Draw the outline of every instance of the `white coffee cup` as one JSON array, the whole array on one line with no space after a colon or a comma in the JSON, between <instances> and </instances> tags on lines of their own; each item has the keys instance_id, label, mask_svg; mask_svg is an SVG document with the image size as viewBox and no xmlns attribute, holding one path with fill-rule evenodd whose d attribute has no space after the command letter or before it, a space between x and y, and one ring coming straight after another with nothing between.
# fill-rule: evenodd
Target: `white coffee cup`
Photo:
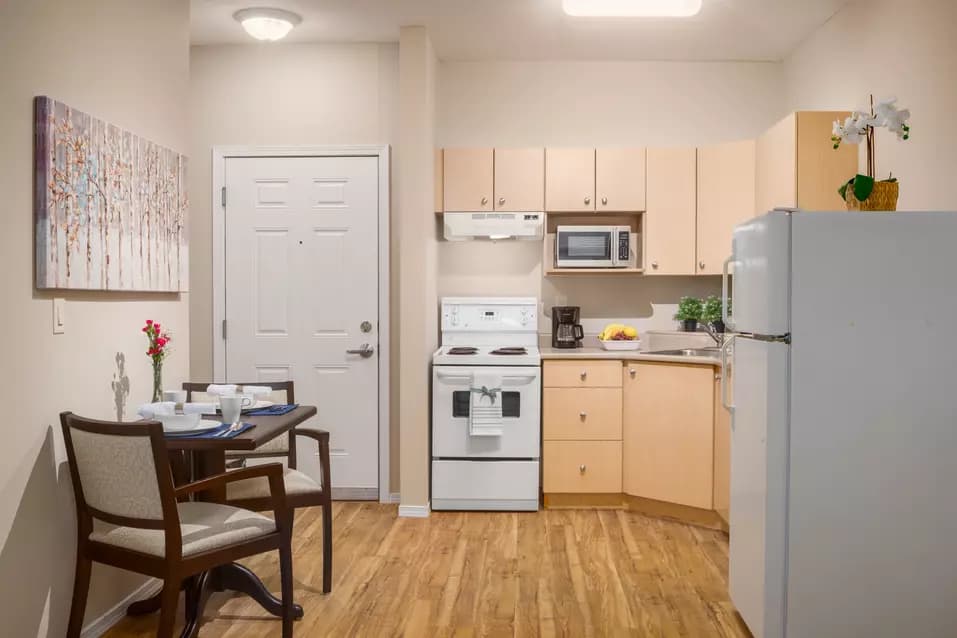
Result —
<instances>
[{"instance_id":1,"label":"white coffee cup","mask_svg":"<svg viewBox=\"0 0 957 638\"><path fill-rule=\"evenodd\" d=\"M186 403L187 399L187 391L183 390L169 390L163 392L163 400L165 401L179 404Z\"/></svg>"},{"instance_id":2,"label":"white coffee cup","mask_svg":"<svg viewBox=\"0 0 957 638\"><path fill-rule=\"evenodd\" d=\"M241 415L242 409L253 405L253 400L242 395L232 395L230 396L220 396L219 399L223 423L234 424L238 422Z\"/></svg>"}]
</instances>

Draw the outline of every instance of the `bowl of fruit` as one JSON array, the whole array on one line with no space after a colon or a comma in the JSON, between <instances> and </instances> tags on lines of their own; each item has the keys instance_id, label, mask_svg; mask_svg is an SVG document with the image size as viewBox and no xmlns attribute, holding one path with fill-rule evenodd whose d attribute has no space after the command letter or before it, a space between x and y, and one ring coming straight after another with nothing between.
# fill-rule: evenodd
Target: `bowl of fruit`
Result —
<instances>
[{"instance_id":1,"label":"bowl of fruit","mask_svg":"<svg viewBox=\"0 0 957 638\"><path fill-rule=\"evenodd\" d=\"M621 324L609 324L599 335L599 339L602 346L605 350L613 351L632 350L638 350L640 346L640 342L637 331L634 327Z\"/></svg>"}]
</instances>

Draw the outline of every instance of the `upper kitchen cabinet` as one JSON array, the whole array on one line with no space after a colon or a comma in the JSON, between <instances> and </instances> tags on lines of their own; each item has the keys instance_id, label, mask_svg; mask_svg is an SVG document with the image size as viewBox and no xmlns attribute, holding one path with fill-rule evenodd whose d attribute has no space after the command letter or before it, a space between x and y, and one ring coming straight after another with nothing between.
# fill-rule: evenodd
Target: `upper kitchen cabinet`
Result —
<instances>
[{"instance_id":1,"label":"upper kitchen cabinet","mask_svg":"<svg viewBox=\"0 0 957 638\"><path fill-rule=\"evenodd\" d=\"M698 148L697 160L697 233L695 270L697 274L710 275L721 274L723 261L731 252L732 234L735 226L753 217L753 204L755 197L755 171L756 143L752 140L742 141Z\"/></svg>"},{"instance_id":2,"label":"upper kitchen cabinet","mask_svg":"<svg viewBox=\"0 0 957 638\"><path fill-rule=\"evenodd\" d=\"M643 232L645 239L644 265L646 274L659 275L695 275L696 191L696 148L648 148L646 165L647 175L646 211L644 215Z\"/></svg>"},{"instance_id":3,"label":"upper kitchen cabinet","mask_svg":"<svg viewBox=\"0 0 957 638\"><path fill-rule=\"evenodd\" d=\"M646 150L642 148L600 148L596 150L595 165L595 177L596 211L601 212L631 212L644 211L646 207L645 178L646 172Z\"/></svg>"},{"instance_id":4,"label":"upper kitchen cabinet","mask_svg":"<svg viewBox=\"0 0 957 638\"><path fill-rule=\"evenodd\" d=\"M841 184L858 172L857 147L843 144L838 150L833 150L830 138L833 121L849 116L849 111L802 111L789 115L762 134L757 140L755 171L755 214L762 214L777 207L799 208L810 211L842 211L846 208L837 191Z\"/></svg>"},{"instance_id":5,"label":"upper kitchen cabinet","mask_svg":"<svg viewBox=\"0 0 957 638\"><path fill-rule=\"evenodd\" d=\"M502 149L495 148L494 153L494 209L501 211L528 212L540 212L545 210L545 165L544 148Z\"/></svg>"},{"instance_id":6,"label":"upper kitchen cabinet","mask_svg":"<svg viewBox=\"0 0 957 638\"><path fill-rule=\"evenodd\" d=\"M493 211L494 152L492 148L445 148L443 155L444 212Z\"/></svg>"},{"instance_id":7,"label":"upper kitchen cabinet","mask_svg":"<svg viewBox=\"0 0 957 638\"><path fill-rule=\"evenodd\" d=\"M545 152L545 209L549 212L595 212L595 150L590 148L548 148Z\"/></svg>"}]
</instances>

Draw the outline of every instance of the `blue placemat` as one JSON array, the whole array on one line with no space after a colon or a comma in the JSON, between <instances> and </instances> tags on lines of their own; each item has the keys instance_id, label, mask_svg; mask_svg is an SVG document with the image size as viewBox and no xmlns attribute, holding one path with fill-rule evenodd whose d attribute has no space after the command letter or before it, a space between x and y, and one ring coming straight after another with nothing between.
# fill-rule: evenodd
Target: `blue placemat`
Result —
<instances>
[{"instance_id":1,"label":"blue placemat","mask_svg":"<svg viewBox=\"0 0 957 638\"><path fill-rule=\"evenodd\" d=\"M178 434L176 433L166 433L166 437L171 438L192 438L196 439L233 438L247 431L256 425L248 423L243 423L241 427L235 430L230 431L231 424L223 424L219 427L195 434L187 433Z\"/></svg>"},{"instance_id":2,"label":"blue placemat","mask_svg":"<svg viewBox=\"0 0 957 638\"><path fill-rule=\"evenodd\" d=\"M253 416L278 416L287 414L297 408L299 404L290 404L286 405L282 404L279 404L268 407L250 411L245 414Z\"/></svg>"}]
</instances>

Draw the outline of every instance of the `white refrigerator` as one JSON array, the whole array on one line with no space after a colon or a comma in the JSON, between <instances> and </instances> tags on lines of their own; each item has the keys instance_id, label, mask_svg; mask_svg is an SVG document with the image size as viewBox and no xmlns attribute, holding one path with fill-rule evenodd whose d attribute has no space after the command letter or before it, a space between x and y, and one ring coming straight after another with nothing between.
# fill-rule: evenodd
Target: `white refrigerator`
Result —
<instances>
[{"instance_id":1,"label":"white refrigerator","mask_svg":"<svg viewBox=\"0 0 957 638\"><path fill-rule=\"evenodd\" d=\"M729 594L755 638L957 637L957 213L807 213L778 210L740 225L734 232L733 253L725 266L724 289L731 294L731 364L722 380L722 400L732 412Z\"/></svg>"}]
</instances>

